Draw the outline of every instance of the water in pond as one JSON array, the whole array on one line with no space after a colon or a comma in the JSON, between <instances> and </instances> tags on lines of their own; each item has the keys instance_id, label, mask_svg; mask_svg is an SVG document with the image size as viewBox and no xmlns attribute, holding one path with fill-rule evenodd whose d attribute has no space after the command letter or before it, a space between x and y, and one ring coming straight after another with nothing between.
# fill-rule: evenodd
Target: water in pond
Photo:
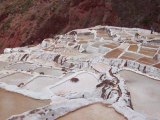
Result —
<instances>
[{"instance_id":1,"label":"water in pond","mask_svg":"<svg viewBox=\"0 0 160 120\"><path fill-rule=\"evenodd\" d=\"M22 113L29 110L36 109L36 108L44 106L49 104L51 102L48 100L36 100L19 94L11 92L5 91L7 90L0 89L0 120L4 120L13 115Z\"/></svg>"},{"instance_id":2,"label":"water in pond","mask_svg":"<svg viewBox=\"0 0 160 120\"><path fill-rule=\"evenodd\" d=\"M58 120L126 120L123 116L119 114L112 108L107 107L101 104L93 104L95 105L91 105L77 110L73 112L69 113L68 114L57 119Z\"/></svg>"},{"instance_id":3,"label":"water in pond","mask_svg":"<svg viewBox=\"0 0 160 120\"><path fill-rule=\"evenodd\" d=\"M142 75L129 71L122 71L118 73L122 77L126 80L126 82L128 89L131 93L131 98L133 105L134 109L139 112L142 113L149 115L151 115L148 117L158 118L158 120L160 120L160 81L152 79Z\"/></svg>"}]
</instances>

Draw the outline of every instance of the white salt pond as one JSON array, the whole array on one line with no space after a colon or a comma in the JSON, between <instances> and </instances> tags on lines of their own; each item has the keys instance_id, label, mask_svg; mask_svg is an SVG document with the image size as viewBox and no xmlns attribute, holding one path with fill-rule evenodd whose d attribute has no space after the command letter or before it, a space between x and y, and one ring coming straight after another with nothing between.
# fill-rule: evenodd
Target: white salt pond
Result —
<instances>
[{"instance_id":1,"label":"white salt pond","mask_svg":"<svg viewBox=\"0 0 160 120\"><path fill-rule=\"evenodd\" d=\"M23 83L24 84L25 84L30 81L28 80L33 76L28 74L18 72L16 73L14 73L7 76L1 78L0 81L1 82L3 82L10 85L18 85Z\"/></svg>"},{"instance_id":2,"label":"white salt pond","mask_svg":"<svg viewBox=\"0 0 160 120\"><path fill-rule=\"evenodd\" d=\"M0 61L0 70L2 70L10 63L7 62Z\"/></svg>"},{"instance_id":3,"label":"white salt pond","mask_svg":"<svg viewBox=\"0 0 160 120\"><path fill-rule=\"evenodd\" d=\"M150 118L158 118L156 119L160 120L160 81L152 79L142 75L129 71L122 71L118 73L118 74L126 80L127 87L129 91L131 94L131 98L133 106L134 109L139 112L145 114L149 115Z\"/></svg>"},{"instance_id":4,"label":"white salt pond","mask_svg":"<svg viewBox=\"0 0 160 120\"><path fill-rule=\"evenodd\" d=\"M84 107L70 113L68 113L68 114L57 119L58 120L126 120L123 116L118 113L112 108L105 106L102 104L98 104L97 102L97 104L86 106L88 107Z\"/></svg>"},{"instance_id":5,"label":"white salt pond","mask_svg":"<svg viewBox=\"0 0 160 120\"><path fill-rule=\"evenodd\" d=\"M44 105L49 105L50 101L51 100L37 100L24 96L20 94L15 93L6 91L7 90L0 89L0 120L5 120L11 116L14 115L22 113L30 110L35 109L39 107L46 106Z\"/></svg>"},{"instance_id":6,"label":"white salt pond","mask_svg":"<svg viewBox=\"0 0 160 120\"><path fill-rule=\"evenodd\" d=\"M9 69L14 69L26 71L30 71L36 69L38 67L36 65L29 63L17 63L12 65L11 65L6 68Z\"/></svg>"},{"instance_id":7,"label":"white salt pond","mask_svg":"<svg viewBox=\"0 0 160 120\"><path fill-rule=\"evenodd\" d=\"M54 77L54 76L58 77L62 75L63 75L63 71L59 70L60 69L48 68L44 67L40 67L36 69L35 68L34 72L43 73L45 74L43 75L50 75Z\"/></svg>"},{"instance_id":8,"label":"white salt pond","mask_svg":"<svg viewBox=\"0 0 160 120\"><path fill-rule=\"evenodd\" d=\"M63 95L67 93L75 93L88 91L90 92L95 90L96 88L97 83L98 85L98 80L96 79L94 75L87 73L80 73L82 74L78 74L77 76L74 76L74 78L78 78L78 81L76 82L74 82L70 80L64 82L56 86L51 88L51 91L56 94L59 95Z\"/></svg>"},{"instance_id":9,"label":"white salt pond","mask_svg":"<svg viewBox=\"0 0 160 120\"><path fill-rule=\"evenodd\" d=\"M0 78L7 76L5 75L7 74L1 73L0 74Z\"/></svg>"},{"instance_id":10,"label":"white salt pond","mask_svg":"<svg viewBox=\"0 0 160 120\"><path fill-rule=\"evenodd\" d=\"M59 79L53 78L51 77L39 76L37 77L30 82L26 85L22 88L24 88L32 91L39 92L45 89L47 86L55 84L57 82L59 82Z\"/></svg>"},{"instance_id":11,"label":"white salt pond","mask_svg":"<svg viewBox=\"0 0 160 120\"><path fill-rule=\"evenodd\" d=\"M105 73L108 69L109 71L109 66L103 63L97 63L92 65L93 69L95 69L95 70L100 72L103 73Z\"/></svg>"}]
</instances>

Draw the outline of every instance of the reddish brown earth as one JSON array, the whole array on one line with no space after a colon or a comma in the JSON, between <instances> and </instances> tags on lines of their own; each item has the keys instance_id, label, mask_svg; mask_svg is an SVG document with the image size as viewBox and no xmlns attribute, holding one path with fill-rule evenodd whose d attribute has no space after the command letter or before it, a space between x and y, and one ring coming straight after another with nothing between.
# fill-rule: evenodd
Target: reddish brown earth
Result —
<instances>
[{"instance_id":1,"label":"reddish brown earth","mask_svg":"<svg viewBox=\"0 0 160 120\"><path fill-rule=\"evenodd\" d=\"M142 0L144 1L136 0L105 0L35 0L37 1L31 0L0 0L0 51L7 47L26 46L24 45L36 44L40 42L45 38L49 37L53 37L55 34L64 33L73 29L89 27L97 25L109 25L120 26L137 27L150 28L151 22L157 31L160 31L160 0Z\"/></svg>"}]
</instances>

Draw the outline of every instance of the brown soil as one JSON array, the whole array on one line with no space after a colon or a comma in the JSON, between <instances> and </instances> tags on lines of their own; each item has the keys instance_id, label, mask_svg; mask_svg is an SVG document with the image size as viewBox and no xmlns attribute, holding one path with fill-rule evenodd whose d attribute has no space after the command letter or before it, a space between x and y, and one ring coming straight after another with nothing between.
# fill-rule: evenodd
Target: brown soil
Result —
<instances>
[{"instance_id":1,"label":"brown soil","mask_svg":"<svg viewBox=\"0 0 160 120\"><path fill-rule=\"evenodd\" d=\"M52 37L56 34L64 33L71 30L78 28L84 28L94 26L99 24L104 25L109 24L114 26L116 22L117 24L117 19L116 15L112 9L111 4L111 3L100 0L99 1L95 0L36 0L38 1L30 0L17 0L13 1L7 0L1 0L0 3L0 50L2 51L4 48L9 47L23 46L32 44L36 44L40 42L45 38Z\"/></svg>"},{"instance_id":2,"label":"brown soil","mask_svg":"<svg viewBox=\"0 0 160 120\"><path fill-rule=\"evenodd\" d=\"M160 14L159 16L160 10L159 8L160 4L159 0L150 1L150 0L139 1L141 0L130 0L126 1L120 0L114 0L110 1L102 0L46 0L16 0L12 1L8 0L1 0L0 3L0 52L7 47L11 47L22 46L40 43L44 38L52 37L56 34L64 33L71 30L79 28L84 28L93 26L98 25L112 25L116 26L139 27L151 29L150 28L151 23L156 31L160 31ZM103 35L103 32L99 33Z\"/></svg>"}]
</instances>

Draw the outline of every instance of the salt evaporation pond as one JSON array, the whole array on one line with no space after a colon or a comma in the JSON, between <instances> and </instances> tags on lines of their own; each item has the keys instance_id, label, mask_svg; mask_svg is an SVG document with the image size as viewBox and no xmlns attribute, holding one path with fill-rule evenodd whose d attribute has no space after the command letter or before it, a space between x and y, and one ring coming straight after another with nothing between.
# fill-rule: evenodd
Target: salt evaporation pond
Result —
<instances>
[{"instance_id":1,"label":"salt evaporation pond","mask_svg":"<svg viewBox=\"0 0 160 120\"><path fill-rule=\"evenodd\" d=\"M63 71L62 71L58 69L50 68L40 67L36 69L35 68L34 72L42 73L43 71L44 75L50 75L54 77L56 76L60 77L59 76L63 75Z\"/></svg>"},{"instance_id":2,"label":"salt evaporation pond","mask_svg":"<svg viewBox=\"0 0 160 120\"><path fill-rule=\"evenodd\" d=\"M6 68L9 69L16 69L19 70L17 69L25 71L29 71L33 70L37 68L36 65L29 63L18 63L11 65Z\"/></svg>"},{"instance_id":3,"label":"salt evaporation pond","mask_svg":"<svg viewBox=\"0 0 160 120\"><path fill-rule=\"evenodd\" d=\"M102 104L98 104L97 102L97 104L86 106L88 107L81 108L73 112L69 113L66 115L57 119L58 120L126 120L123 116L118 113L112 108L105 106Z\"/></svg>"},{"instance_id":4,"label":"salt evaporation pond","mask_svg":"<svg viewBox=\"0 0 160 120\"><path fill-rule=\"evenodd\" d=\"M8 118L13 115L19 114L24 112L27 111L38 108L39 107L41 107L49 104L51 102L48 100L37 100L24 96L20 94L15 93L6 91L7 90L0 89L0 120L4 120Z\"/></svg>"},{"instance_id":5,"label":"salt evaporation pond","mask_svg":"<svg viewBox=\"0 0 160 120\"><path fill-rule=\"evenodd\" d=\"M50 85L52 85L56 83L57 82L59 82L59 79L53 78L51 77L39 76L34 79L29 83L22 88L24 88L28 90L30 90L36 92L40 92Z\"/></svg>"},{"instance_id":6,"label":"salt evaporation pond","mask_svg":"<svg viewBox=\"0 0 160 120\"><path fill-rule=\"evenodd\" d=\"M7 62L0 61L0 70L4 69L9 63Z\"/></svg>"},{"instance_id":7,"label":"salt evaporation pond","mask_svg":"<svg viewBox=\"0 0 160 120\"><path fill-rule=\"evenodd\" d=\"M30 81L28 80L32 77L34 76L28 74L17 72L18 73L14 73L4 77L0 78L0 82L3 82L10 85L17 85L17 86L22 83L25 84Z\"/></svg>"},{"instance_id":8,"label":"salt evaporation pond","mask_svg":"<svg viewBox=\"0 0 160 120\"><path fill-rule=\"evenodd\" d=\"M160 120L160 81L156 80L150 78L130 71L122 71L118 73L118 74L126 80L127 87L129 91L131 94L131 101L132 99L133 108L137 111L143 114L151 115L148 117L158 118L156 119Z\"/></svg>"},{"instance_id":9,"label":"salt evaporation pond","mask_svg":"<svg viewBox=\"0 0 160 120\"><path fill-rule=\"evenodd\" d=\"M74 76L74 78L78 78L78 81L77 82L73 82L70 80L66 80L68 81L62 82L62 83L51 88L51 90L54 94L59 95L63 95L67 93L74 93L78 92L77 93L89 91L94 91L96 89L96 85L99 83L97 79L96 80L95 76L86 72L87 73L83 73L76 75L78 76Z\"/></svg>"}]
</instances>

